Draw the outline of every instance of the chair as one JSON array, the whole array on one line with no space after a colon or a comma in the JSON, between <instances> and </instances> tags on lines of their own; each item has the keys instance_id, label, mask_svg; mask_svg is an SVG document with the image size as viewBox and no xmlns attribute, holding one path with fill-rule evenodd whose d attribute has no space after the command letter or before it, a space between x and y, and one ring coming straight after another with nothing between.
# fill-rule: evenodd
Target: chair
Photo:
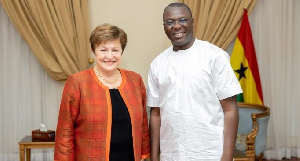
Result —
<instances>
[{"instance_id":1,"label":"chair","mask_svg":"<svg viewBox=\"0 0 300 161\"><path fill-rule=\"evenodd\" d=\"M236 143L236 149L245 153L249 160L257 160L262 161L263 153L266 147L267 128L268 122L270 115L270 108L262 105L242 103L238 102L239 116L238 131Z\"/></svg>"}]
</instances>

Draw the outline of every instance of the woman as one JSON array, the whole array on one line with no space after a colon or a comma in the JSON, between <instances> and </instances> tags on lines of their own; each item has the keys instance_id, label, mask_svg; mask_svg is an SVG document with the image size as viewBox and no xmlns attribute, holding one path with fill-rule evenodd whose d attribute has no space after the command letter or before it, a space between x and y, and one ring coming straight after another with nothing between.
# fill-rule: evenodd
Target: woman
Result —
<instances>
[{"instance_id":1,"label":"woman","mask_svg":"<svg viewBox=\"0 0 300 161\"><path fill-rule=\"evenodd\" d=\"M148 122L146 110L146 93L144 84L140 75L134 72L118 68L121 61L121 57L127 43L127 35L120 27L104 24L95 28L90 37L91 49L95 55L96 63L95 67L69 76L65 84L61 102L56 133L55 150L54 160L81 161L121 161L139 161L150 156L150 152L148 126Z\"/></svg>"}]
</instances>

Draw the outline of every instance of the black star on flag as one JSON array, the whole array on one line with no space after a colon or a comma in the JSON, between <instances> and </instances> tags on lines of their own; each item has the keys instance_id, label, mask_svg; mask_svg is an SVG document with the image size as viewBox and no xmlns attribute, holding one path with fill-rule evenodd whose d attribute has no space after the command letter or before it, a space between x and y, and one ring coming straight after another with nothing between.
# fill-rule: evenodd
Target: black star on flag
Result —
<instances>
[{"instance_id":1,"label":"black star on flag","mask_svg":"<svg viewBox=\"0 0 300 161\"><path fill-rule=\"evenodd\" d=\"M241 62L240 69L236 70L233 70L239 74L239 80L240 80L244 77L246 80L245 71L246 71L248 67L244 67L242 63Z\"/></svg>"}]
</instances>

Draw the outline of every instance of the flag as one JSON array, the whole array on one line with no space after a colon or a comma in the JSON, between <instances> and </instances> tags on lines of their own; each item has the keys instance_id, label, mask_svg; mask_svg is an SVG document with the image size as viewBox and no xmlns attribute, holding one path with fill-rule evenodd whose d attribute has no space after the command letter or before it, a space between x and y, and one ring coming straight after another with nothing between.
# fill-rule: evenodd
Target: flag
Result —
<instances>
[{"instance_id":1,"label":"flag","mask_svg":"<svg viewBox=\"0 0 300 161\"><path fill-rule=\"evenodd\" d=\"M243 92L237 96L238 102L242 102L263 105L263 97L260 79L259 71L256 56L252 35L251 29L249 23L247 14L247 10L245 9L240 29L239 30L230 59L231 65L240 84L242 88Z\"/></svg>"}]
</instances>

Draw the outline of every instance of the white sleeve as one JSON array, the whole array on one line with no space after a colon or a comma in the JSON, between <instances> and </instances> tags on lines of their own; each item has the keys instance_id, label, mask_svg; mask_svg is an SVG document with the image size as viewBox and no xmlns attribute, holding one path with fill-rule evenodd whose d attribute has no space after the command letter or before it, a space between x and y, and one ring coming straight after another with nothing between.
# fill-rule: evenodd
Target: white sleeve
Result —
<instances>
[{"instance_id":1,"label":"white sleeve","mask_svg":"<svg viewBox=\"0 0 300 161\"><path fill-rule=\"evenodd\" d=\"M227 52L223 51L217 53L216 57L213 59L211 64L213 81L214 90L215 90L220 100L242 93L242 90L240 85L235 75L230 63L230 58Z\"/></svg>"},{"instance_id":2,"label":"white sleeve","mask_svg":"<svg viewBox=\"0 0 300 161\"><path fill-rule=\"evenodd\" d=\"M152 62L150 66L150 68L148 74L147 94L147 106L154 107L159 107L159 87L156 67L157 67L155 62Z\"/></svg>"}]
</instances>

